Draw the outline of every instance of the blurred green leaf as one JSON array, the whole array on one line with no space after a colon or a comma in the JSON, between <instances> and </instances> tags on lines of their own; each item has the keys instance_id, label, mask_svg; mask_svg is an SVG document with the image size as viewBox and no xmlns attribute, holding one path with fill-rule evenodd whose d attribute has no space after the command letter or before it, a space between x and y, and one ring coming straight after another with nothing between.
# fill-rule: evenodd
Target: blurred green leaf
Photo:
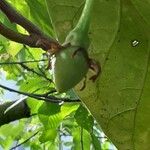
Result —
<instances>
[{"instance_id":1,"label":"blurred green leaf","mask_svg":"<svg viewBox=\"0 0 150 150\"><path fill-rule=\"evenodd\" d=\"M66 103L62 105L61 110L61 114L62 118L64 118L70 115L71 113L76 111L79 106L78 104L70 103Z\"/></svg>"},{"instance_id":2,"label":"blurred green leaf","mask_svg":"<svg viewBox=\"0 0 150 150\"><path fill-rule=\"evenodd\" d=\"M60 112L61 106L62 105L57 104L55 104L51 103L53 104L49 103L42 103L44 104L40 107L39 112L39 114L46 115L47 116L54 115Z\"/></svg>"},{"instance_id":3,"label":"blurred green leaf","mask_svg":"<svg viewBox=\"0 0 150 150\"><path fill-rule=\"evenodd\" d=\"M93 117L90 115L86 108L81 105L80 106L77 110L75 114L75 118L78 124L79 125L83 128L87 130L88 132L92 132L94 123Z\"/></svg>"},{"instance_id":4,"label":"blurred green leaf","mask_svg":"<svg viewBox=\"0 0 150 150\"><path fill-rule=\"evenodd\" d=\"M9 43L9 47L8 45L7 50L8 54L9 54L13 57L14 57L18 54L21 49L22 49L23 45L21 44L15 43L17 42L10 41Z\"/></svg>"},{"instance_id":5,"label":"blurred green leaf","mask_svg":"<svg viewBox=\"0 0 150 150\"><path fill-rule=\"evenodd\" d=\"M17 59L20 63L21 62L26 60L26 50L23 46L22 48L17 54Z\"/></svg>"},{"instance_id":6,"label":"blurred green leaf","mask_svg":"<svg viewBox=\"0 0 150 150\"><path fill-rule=\"evenodd\" d=\"M57 128L59 125L62 119L60 114L60 110L61 106L57 104L43 103L43 104L39 109L38 114L39 118L43 124L46 129L50 129L54 128L52 129L57 129Z\"/></svg>"},{"instance_id":7,"label":"blurred green leaf","mask_svg":"<svg viewBox=\"0 0 150 150\"><path fill-rule=\"evenodd\" d=\"M99 141L98 138L93 134L91 134L92 141L94 149L97 150L102 150L101 145L100 139Z\"/></svg>"},{"instance_id":8,"label":"blurred green leaf","mask_svg":"<svg viewBox=\"0 0 150 150\"><path fill-rule=\"evenodd\" d=\"M72 131L73 137L73 144L74 142L73 149L76 150L83 149L90 150L91 144L91 137L89 133L85 130L82 128L76 127L78 128L76 128Z\"/></svg>"},{"instance_id":9,"label":"blurred green leaf","mask_svg":"<svg viewBox=\"0 0 150 150\"><path fill-rule=\"evenodd\" d=\"M53 32L52 27L50 15L47 10L47 7L45 1L41 0L25 0L28 5L30 9L30 12L31 18L33 21L34 22L40 27L41 27L42 30L46 32L45 33L49 35L50 36L54 36L55 33ZM41 10L43 11L38 11Z\"/></svg>"},{"instance_id":10,"label":"blurred green leaf","mask_svg":"<svg viewBox=\"0 0 150 150\"><path fill-rule=\"evenodd\" d=\"M10 137L13 139L17 139L16 140L21 136L19 135L23 132L24 126L24 122L18 122L20 123L16 123L15 127L13 124L7 124L3 126L0 127L0 136L3 137L3 136Z\"/></svg>"},{"instance_id":11,"label":"blurred green leaf","mask_svg":"<svg viewBox=\"0 0 150 150\"><path fill-rule=\"evenodd\" d=\"M0 143L2 148L5 150L10 149L10 148L13 143L13 139L10 137L8 137L7 140L1 140L0 138Z\"/></svg>"},{"instance_id":12,"label":"blurred green leaf","mask_svg":"<svg viewBox=\"0 0 150 150\"><path fill-rule=\"evenodd\" d=\"M70 104L64 104L63 106L56 104L44 103L39 109L38 114L39 112L39 117L41 121L44 125L46 129L57 128L62 120L66 117L70 115L70 113L74 112L77 109L78 105Z\"/></svg>"},{"instance_id":13,"label":"blurred green leaf","mask_svg":"<svg viewBox=\"0 0 150 150\"><path fill-rule=\"evenodd\" d=\"M27 101L28 107L30 108L31 112L31 114L37 114L37 113L39 109L43 103L42 101L38 101L34 99L30 98L28 98Z\"/></svg>"},{"instance_id":14,"label":"blurred green leaf","mask_svg":"<svg viewBox=\"0 0 150 150\"><path fill-rule=\"evenodd\" d=\"M27 76L27 79L21 84L20 89L22 91L31 92L35 92L33 93L38 92L38 94L41 90L43 92L48 90L46 89L49 84L48 82L41 77L35 76L31 75L33 76Z\"/></svg>"},{"instance_id":15,"label":"blurred green leaf","mask_svg":"<svg viewBox=\"0 0 150 150\"><path fill-rule=\"evenodd\" d=\"M49 142L54 142L55 138L56 138L57 134L58 131L55 129L51 129L47 130L44 130L42 134L39 139L41 143L44 143L48 141Z\"/></svg>"},{"instance_id":16,"label":"blurred green leaf","mask_svg":"<svg viewBox=\"0 0 150 150\"><path fill-rule=\"evenodd\" d=\"M13 124L7 124L0 127L0 144L3 148L7 150L7 149L11 149L10 148L13 144L13 142L19 140L21 138L21 134L23 133L24 128L25 124L24 126L24 121L20 121L19 123L15 123L15 127Z\"/></svg>"},{"instance_id":17,"label":"blurred green leaf","mask_svg":"<svg viewBox=\"0 0 150 150\"><path fill-rule=\"evenodd\" d=\"M110 142L106 141L102 144L102 149L109 149L110 145Z\"/></svg>"},{"instance_id":18,"label":"blurred green leaf","mask_svg":"<svg viewBox=\"0 0 150 150\"><path fill-rule=\"evenodd\" d=\"M76 128L72 131L73 139L73 145L74 143L73 148L74 150L78 150L81 149L81 128Z\"/></svg>"}]
</instances>

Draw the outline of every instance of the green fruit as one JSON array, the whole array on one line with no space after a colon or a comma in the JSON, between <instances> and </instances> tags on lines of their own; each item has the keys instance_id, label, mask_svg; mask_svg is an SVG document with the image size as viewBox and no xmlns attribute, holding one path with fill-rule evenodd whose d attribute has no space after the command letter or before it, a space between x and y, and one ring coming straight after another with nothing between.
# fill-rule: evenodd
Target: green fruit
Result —
<instances>
[{"instance_id":1,"label":"green fruit","mask_svg":"<svg viewBox=\"0 0 150 150\"><path fill-rule=\"evenodd\" d=\"M60 51L61 52L56 53L54 57L52 59L52 69L54 81L56 88L57 91L60 92L65 92L70 89L72 88L84 78L87 72L89 67L88 65L88 61L86 57L86 51L82 50L78 50L79 48L80 47L71 46L66 48L65 48Z\"/></svg>"},{"instance_id":2,"label":"green fruit","mask_svg":"<svg viewBox=\"0 0 150 150\"><path fill-rule=\"evenodd\" d=\"M84 78L89 68L88 56L87 52L89 45L90 42L89 41L88 33L90 24L91 12L94 0L86 0L86 2L83 11L79 20L76 26L68 35L65 40L64 45L68 45L68 47L60 50L60 51L56 53L52 59L52 68L53 76L56 88L58 92L65 92L70 89L72 88ZM79 49L82 47L84 49Z\"/></svg>"}]
</instances>

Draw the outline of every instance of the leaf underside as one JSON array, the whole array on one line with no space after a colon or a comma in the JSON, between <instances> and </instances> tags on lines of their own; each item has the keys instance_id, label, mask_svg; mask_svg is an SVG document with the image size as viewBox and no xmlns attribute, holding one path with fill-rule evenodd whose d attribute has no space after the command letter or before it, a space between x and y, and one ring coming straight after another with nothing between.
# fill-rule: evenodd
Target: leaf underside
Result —
<instances>
[{"instance_id":1,"label":"leaf underside","mask_svg":"<svg viewBox=\"0 0 150 150\"><path fill-rule=\"evenodd\" d=\"M76 90L77 93L101 126L105 133L120 150L146 150L150 149L149 138L150 140L150 103L149 99L150 95L150 52L150 4L149 0L106 0L95 0L95 4L92 18L90 34L91 44L89 52L91 57L99 61L102 67L102 72L96 82L87 81L85 90L81 91ZM59 40L63 42L68 32L75 26L84 5L84 1L80 0L47 0L47 4L50 12L53 24L55 28Z\"/></svg>"}]
</instances>

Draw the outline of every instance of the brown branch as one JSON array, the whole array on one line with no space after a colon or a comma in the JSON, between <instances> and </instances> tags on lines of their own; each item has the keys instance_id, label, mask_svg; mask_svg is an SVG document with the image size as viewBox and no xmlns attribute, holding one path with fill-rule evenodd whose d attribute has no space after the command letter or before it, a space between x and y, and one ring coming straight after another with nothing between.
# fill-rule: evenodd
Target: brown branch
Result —
<instances>
[{"instance_id":1,"label":"brown branch","mask_svg":"<svg viewBox=\"0 0 150 150\"><path fill-rule=\"evenodd\" d=\"M31 34L34 33L38 35L43 35L43 34L38 27L33 24L33 23L28 20L23 16L16 11L13 7L4 0L1 0L0 3L0 8L2 11L8 18L12 23L16 23L23 27L25 29Z\"/></svg>"},{"instance_id":2,"label":"brown branch","mask_svg":"<svg viewBox=\"0 0 150 150\"><path fill-rule=\"evenodd\" d=\"M51 51L60 49L62 46L56 40L49 37L43 33L40 29L27 19L19 13L9 4L4 0L0 0L0 8L2 12L6 15L11 22L18 24L24 28L24 29L28 31L30 35L25 35L14 31L8 28L1 23L0 24L0 34L1 34L5 37L13 41L27 45L31 47L36 47L41 48L44 50L51 52Z\"/></svg>"},{"instance_id":3,"label":"brown branch","mask_svg":"<svg viewBox=\"0 0 150 150\"><path fill-rule=\"evenodd\" d=\"M36 36L31 36L33 37L19 33L16 32L10 29L4 25L0 22L0 34L9 39L13 41L27 45L31 47L38 47L36 44L36 43L38 39L38 37Z\"/></svg>"},{"instance_id":4,"label":"brown branch","mask_svg":"<svg viewBox=\"0 0 150 150\"><path fill-rule=\"evenodd\" d=\"M59 46L58 43L57 43L53 41L48 38L45 38L39 35L35 34L29 35L25 35L14 31L10 29L4 25L0 22L0 34L7 38L8 39L16 42L19 43L27 45L30 47L42 48L44 50L49 50L56 46Z\"/></svg>"}]
</instances>

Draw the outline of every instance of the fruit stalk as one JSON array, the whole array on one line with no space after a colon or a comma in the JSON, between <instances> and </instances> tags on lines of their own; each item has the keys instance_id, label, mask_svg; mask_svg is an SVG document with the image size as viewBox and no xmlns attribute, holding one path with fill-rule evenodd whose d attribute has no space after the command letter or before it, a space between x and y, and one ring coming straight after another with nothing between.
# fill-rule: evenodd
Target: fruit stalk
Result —
<instances>
[{"instance_id":1,"label":"fruit stalk","mask_svg":"<svg viewBox=\"0 0 150 150\"><path fill-rule=\"evenodd\" d=\"M83 48L87 50L89 46L90 41L89 40L88 33L90 25L91 15L94 0L86 0L85 5L80 18L77 24L74 29L70 32L66 38L65 44L71 43L70 44L73 46L78 46Z\"/></svg>"},{"instance_id":2,"label":"fruit stalk","mask_svg":"<svg viewBox=\"0 0 150 150\"><path fill-rule=\"evenodd\" d=\"M83 32L84 34L88 35L89 27L90 27L91 13L93 6L93 1L95 0L86 0L84 8L80 18L75 28L76 31L76 28Z\"/></svg>"}]
</instances>

